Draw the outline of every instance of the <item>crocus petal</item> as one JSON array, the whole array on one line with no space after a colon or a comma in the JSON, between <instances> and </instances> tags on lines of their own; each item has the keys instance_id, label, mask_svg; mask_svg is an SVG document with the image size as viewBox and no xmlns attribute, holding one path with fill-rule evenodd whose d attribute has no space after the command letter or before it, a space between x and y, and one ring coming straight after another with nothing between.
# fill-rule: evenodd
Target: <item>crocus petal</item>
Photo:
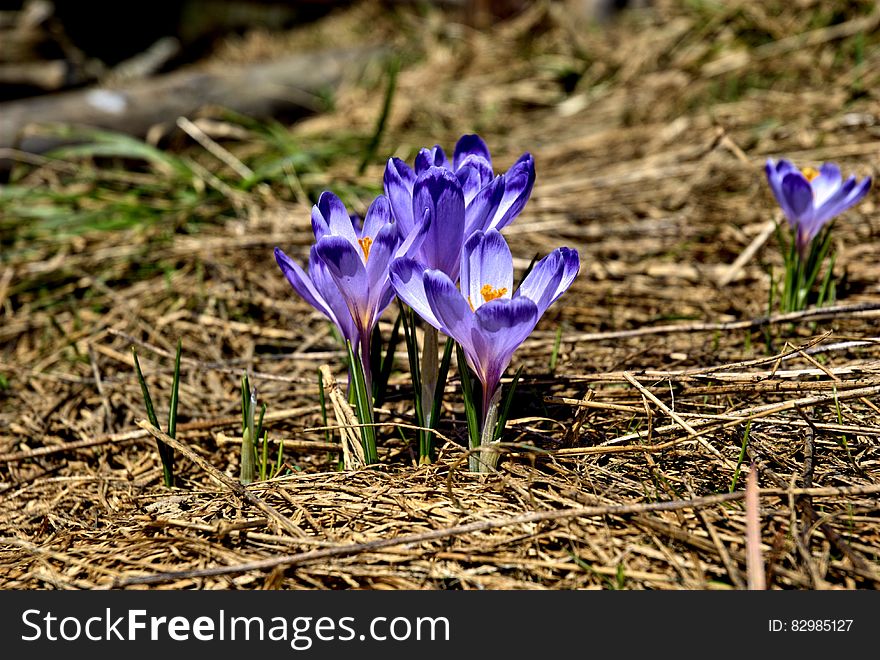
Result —
<instances>
[{"instance_id":1,"label":"crocus petal","mask_svg":"<svg viewBox=\"0 0 880 660\"><path fill-rule=\"evenodd\" d=\"M788 220L795 226L803 222L807 222L812 214L813 196L811 186L805 177L799 172L791 172L783 176L781 190L793 215Z\"/></svg>"},{"instance_id":2,"label":"crocus petal","mask_svg":"<svg viewBox=\"0 0 880 660\"><path fill-rule=\"evenodd\" d=\"M441 324L434 314L428 302L424 284L425 266L410 258L400 258L393 261L390 268L390 277L393 289L401 300L415 311L424 320L436 328L441 329Z\"/></svg>"},{"instance_id":3,"label":"crocus petal","mask_svg":"<svg viewBox=\"0 0 880 660\"><path fill-rule=\"evenodd\" d=\"M315 287L309 277L298 264L289 258L280 248L276 247L274 253L277 262L282 272L293 288L306 302L339 326L337 318L321 294Z\"/></svg>"},{"instance_id":4,"label":"crocus petal","mask_svg":"<svg viewBox=\"0 0 880 660\"><path fill-rule=\"evenodd\" d=\"M781 160L775 163L772 159L768 159L765 168L766 173L769 185L773 194L790 224L795 222L791 219L796 217L782 188L782 180L785 175L791 172L799 172L793 164L785 160Z\"/></svg>"},{"instance_id":5,"label":"crocus petal","mask_svg":"<svg viewBox=\"0 0 880 660\"><path fill-rule=\"evenodd\" d=\"M535 178L534 160L530 154L526 153L502 176L504 189L503 197L491 221L487 224L485 228L494 228L500 230L510 224L519 214L527 203L533 189Z\"/></svg>"},{"instance_id":6,"label":"crocus petal","mask_svg":"<svg viewBox=\"0 0 880 660\"><path fill-rule=\"evenodd\" d=\"M309 276L314 286L332 312L331 320L335 319L336 324L344 338L348 339L354 347L358 345L360 333L356 325L347 302L343 297L336 282L332 276L327 266L317 253L317 249L314 244L310 250L309 269Z\"/></svg>"},{"instance_id":7,"label":"crocus petal","mask_svg":"<svg viewBox=\"0 0 880 660\"><path fill-rule=\"evenodd\" d=\"M815 208L819 208L835 194L840 189L842 182L842 176L839 167L833 163L826 163L821 166L819 175L810 182L813 193L813 204Z\"/></svg>"},{"instance_id":8,"label":"crocus petal","mask_svg":"<svg viewBox=\"0 0 880 660\"><path fill-rule=\"evenodd\" d=\"M376 235L370 249L370 255L366 263L366 276L371 299L376 304L384 289L390 286L388 278L389 264L394 255L399 239L396 226L388 223Z\"/></svg>"},{"instance_id":9,"label":"crocus petal","mask_svg":"<svg viewBox=\"0 0 880 660\"><path fill-rule=\"evenodd\" d=\"M387 197L379 195L371 204L366 214L360 236L374 239L381 229L387 225L391 224L393 219L391 206Z\"/></svg>"},{"instance_id":10,"label":"crocus petal","mask_svg":"<svg viewBox=\"0 0 880 660\"><path fill-rule=\"evenodd\" d=\"M815 213L816 218L824 223L853 206L864 198L871 186L871 178L867 177L857 184L854 177L850 177L841 186L837 193L827 200L823 205L816 208Z\"/></svg>"},{"instance_id":11,"label":"crocus petal","mask_svg":"<svg viewBox=\"0 0 880 660\"><path fill-rule=\"evenodd\" d=\"M539 318L538 309L534 302L526 298L517 298L512 300L495 300L480 307L475 314L474 342L476 353L473 357L478 366L478 373L484 386L490 393L494 392L515 351L525 340L533 330Z\"/></svg>"},{"instance_id":12,"label":"crocus petal","mask_svg":"<svg viewBox=\"0 0 880 660\"><path fill-rule=\"evenodd\" d=\"M579 256L576 250L566 247L562 247L555 250L535 264L533 268L520 285L515 297L522 297L532 300L538 308L539 316L543 314L550 305L568 289L578 274L580 265Z\"/></svg>"},{"instance_id":13,"label":"crocus petal","mask_svg":"<svg viewBox=\"0 0 880 660\"><path fill-rule=\"evenodd\" d=\"M422 221L399 244L394 257L410 257L418 254L428 232L431 228L433 219L433 215L431 211L426 209L423 214Z\"/></svg>"},{"instance_id":14,"label":"crocus petal","mask_svg":"<svg viewBox=\"0 0 880 660\"><path fill-rule=\"evenodd\" d=\"M466 295L473 309L478 309L486 302L495 298L510 298L513 290L513 268L511 252L506 242L499 232L494 229L487 232L476 232L469 237L462 249L461 290ZM486 286L491 287L487 297L482 289Z\"/></svg>"},{"instance_id":15,"label":"crocus petal","mask_svg":"<svg viewBox=\"0 0 880 660\"><path fill-rule=\"evenodd\" d=\"M315 245L316 253L326 265L337 286L360 332L369 332L373 321L373 311L370 306L368 281L365 267L359 249L355 247L344 238L337 236L326 236Z\"/></svg>"},{"instance_id":16,"label":"crocus petal","mask_svg":"<svg viewBox=\"0 0 880 660\"><path fill-rule=\"evenodd\" d=\"M417 176L422 174L430 168L435 167L441 167L451 171L451 167L444 151L439 145L435 145L432 149L423 148L417 155L415 161L415 172Z\"/></svg>"},{"instance_id":17,"label":"crocus petal","mask_svg":"<svg viewBox=\"0 0 880 660\"><path fill-rule=\"evenodd\" d=\"M417 178L414 188L413 199L413 213L415 217L421 217L427 209L431 214L430 225L421 248L420 253L427 267L441 270L456 280L458 276L460 251L464 238L463 234L465 226L465 208L463 194L458 180L450 170L437 167L431 167Z\"/></svg>"},{"instance_id":18,"label":"crocus petal","mask_svg":"<svg viewBox=\"0 0 880 660\"><path fill-rule=\"evenodd\" d=\"M408 236L414 228L412 201L413 188L416 178L415 173L405 162L398 158L392 158L388 161L384 174L384 191L390 202L394 217L400 228L402 236Z\"/></svg>"},{"instance_id":19,"label":"crocus petal","mask_svg":"<svg viewBox=\"0 0 880 660\"><path fill-rule=\"evenodd\" d=\"M498 176L480 190L466 208L466 221L464 236L469 236L476 231L485 231L491 224L503 199L504 191L504 176Z\"/></svg>"},{"instance_id":20,"label":"crocus petal","mask_svg":"<svg viewBox=\"0 0 880 660\"><path fill-rule=\"evenodd\" d=\"M485 142L476 134L465 134L459 139L455 147L453 158L453 170L458 171L469 156L477 156L487 162L491 172L491 158L489 149Z\"/></svg>"},{"instance_id":21,"label":"crocus petal","mask_svg":"<svg viewBox=\"0 0 880 660\"><path fill-rule=\"evenodd\" d=\"M479 156L474 155L470 155L465 158L460 167L456 167L456 174L461 184L464 195L466 205L470 204L473 199L482 188L494 179L494 174L490 163L485 159Z\"/></svg>"},{"instance_id":22,"label":"crocus petal","mask_svg":"<svg viewBox=\"0 0 880 660\"><path fill-rule=\"evenodd\" d=\"M318 202L313 208L313 230L315 226L315 213L322 217L328 228L330 235L340 236L346 239L354 246L358 245L356 232L353 225L353 221L346 208L339 198L331 192L325 191L321 195ZM316 230L316 238L320 240L319 236Z\"/></svg>"},{"instance_id":23,"label":"crocus petal","mask_svg":"<svg viewBox=\"0 0 880 660\"><path fill-rule=\"evenodd\" d=\"M473 348L472 330L474 326L474 314L451 279L444 272L437 270L427 270L424 274L424 287L426 298L435 318L440 324L439 329L460 343L465 351Z\"/></svg>"}]
</instances>

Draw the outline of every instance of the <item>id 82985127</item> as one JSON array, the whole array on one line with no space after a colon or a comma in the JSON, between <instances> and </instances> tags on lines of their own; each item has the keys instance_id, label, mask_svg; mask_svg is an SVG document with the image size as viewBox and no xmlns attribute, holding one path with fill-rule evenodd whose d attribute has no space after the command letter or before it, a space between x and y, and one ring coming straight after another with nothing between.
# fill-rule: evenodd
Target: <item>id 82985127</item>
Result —
<instances>
[{"instance_id":1,"label":"id 82985127","mask_svg":"<svg viewBox=\"0 0 880 660\"><path fill-rule=\"evenodd\" d=\"M854 619L836 619L832 618L820 619L802 619L768 619L768 630L771 632L849 632L852 628Z\"/></svg>"}]
</instances>

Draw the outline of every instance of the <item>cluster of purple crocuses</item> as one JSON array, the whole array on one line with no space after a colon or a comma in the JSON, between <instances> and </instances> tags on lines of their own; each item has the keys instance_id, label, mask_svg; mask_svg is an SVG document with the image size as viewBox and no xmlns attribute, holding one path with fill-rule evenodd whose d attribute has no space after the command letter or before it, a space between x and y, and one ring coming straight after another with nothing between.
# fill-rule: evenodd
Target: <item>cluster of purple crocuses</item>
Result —
<instances>
[{"instance_id":1,"label":"cluster of purple crocuses","mask_svg":"<svg viewBox=\"0 0 880 660\"><path fill-rule=\"evenodd\" d=\"M535 181L534 159L525 153L504 173L495 174L486 142L476 135L464 135L458 140L451 161L440 146L419 151L412 168L399 158L390 158L384 173L384 192L371 203L361 224L332 192L324 192L312 210L312 226L316 241L311 248L307 272L277 247L274 255L284 275L299 295L335 324L363 367L368 393L370 389L371 335L381 315L396 296L418 314L428 326L445 334L458 344L481 385L483 425L500 389L501 378L517 348L524 342L550 304L569 288L580 268L577 251L561 246L535 264L515 292L512 254L500 230L512 223L527 203ZM436 344L423 347L436 360Z\"/></svg>"}]
</instances>

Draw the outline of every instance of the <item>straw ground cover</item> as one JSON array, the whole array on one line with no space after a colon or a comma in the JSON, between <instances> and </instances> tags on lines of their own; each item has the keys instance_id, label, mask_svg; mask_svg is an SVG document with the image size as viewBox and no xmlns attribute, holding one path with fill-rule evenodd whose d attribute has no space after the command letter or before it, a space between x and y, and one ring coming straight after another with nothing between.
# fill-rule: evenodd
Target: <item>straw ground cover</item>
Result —
<instances>
[{"instance_id":1,"label":"straw ground cover","mask_svg":"<svg viewBox=\"0 0 880 660\"><path fill-rule=\"evenodd\" d=\"M761 172L768 155L811 164L833 159L860 176L878 174L880 16L871 4L805 0L794 3L659 2L600 30L579 25L557 7L541 4L482 33L429 14L383 13L370 3L331 16L307 33L244 38L216 55L233 61L313 44L383 41L404 52L387 120L378 136L388 69L373 68L336 94L326 112L287 128L212 111L197 124L222 147L211 152L180 132L151 147L109 135L52 158L23 157L0 194L3 255L0 264L0 584L5 588L170 588L573 589L876 588L880 581L880 414L880 283L880 221L874 192L836 224L838 289L834 305L785 316L768 307L769 270L782 268L770 223L778 214ZM304 262L311 239L308 210L322 189L332 189L360 213L378 190L385 157L411 158L420 145L451 146L460 134L475 131L486 138L500 167L527 149L535 155L537 178L532 200L506 234L521 274L533 256L567 244L581 252L582 273L515 356L508 376L523 365L497 474L478 476L467 473L466 428L454 367L448 380L438 460L418 467L411 392L401 345L387 398L377 413L380 463L365 470L340 470L351 418L345 407L343 351L325 322L291 292L271 257L276 244ZM264 422L274 451L283 439L283 475L245 488L239 484L241 373L246 370L268 408ZM166 489L131 358L135 346L159 416L166 414L178 338L183 344L176 441L176 487ZM318 372L323 373L326 422L320 404ZM748 486L757 487L757 506L745 503Z\"/></svg>"}]
</instances>

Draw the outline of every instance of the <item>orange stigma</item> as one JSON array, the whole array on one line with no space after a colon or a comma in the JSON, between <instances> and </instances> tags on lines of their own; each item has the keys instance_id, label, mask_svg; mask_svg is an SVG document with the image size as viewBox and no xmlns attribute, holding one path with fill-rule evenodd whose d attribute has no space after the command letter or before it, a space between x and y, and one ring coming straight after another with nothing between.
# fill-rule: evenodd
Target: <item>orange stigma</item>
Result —
<instances>
[{"instance_id":1,"label":"orange stigma","mask_svg":"<svg viewBox=\"0 0 880 660\"><path fill-rule=\"evenodd\" d=\"M806 179L811 182L820 175L820 172L814 168L810 167L806 167L801 170L801 172Z\"/></svg>"},{"instance_id":2,"label":"orange stigma","mask_svg":"<svg viewBox=\"0 0 880 660\"><path fill-rule=\"evenodd\" d=\"M372 238L368 236L358 239L358 243L359 243L364 254L365 262L369 259L370 250L373 242Z\"/></svg>"},{"instance_id":3,"label":"orange stigma","mask_svg":"<svg viewBox=\"0 0 880 660\"><path fill-rule=\"evenodd\" d=\"M507 293L507 288L496 289L489 284L486 284L479 290L485 303L501 297Z\"/></svg>"}]
</instances>

